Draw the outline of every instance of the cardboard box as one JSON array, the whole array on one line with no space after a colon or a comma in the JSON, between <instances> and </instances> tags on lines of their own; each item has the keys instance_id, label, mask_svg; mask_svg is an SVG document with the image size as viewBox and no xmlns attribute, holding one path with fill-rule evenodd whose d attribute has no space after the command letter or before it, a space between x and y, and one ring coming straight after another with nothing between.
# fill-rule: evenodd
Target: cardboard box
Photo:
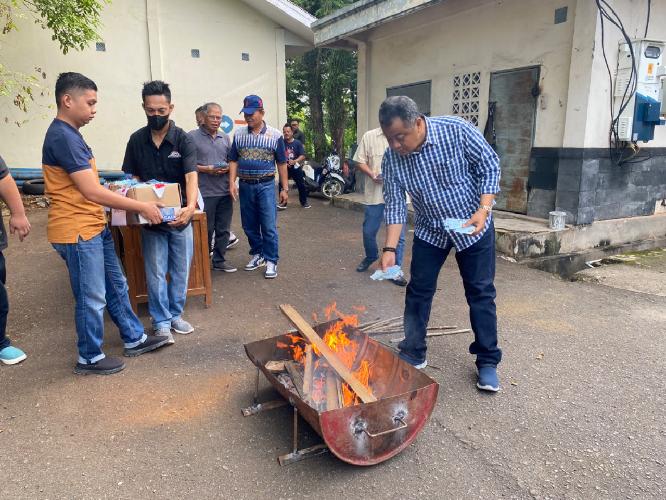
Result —
<instances>
[{"instance_id":1,"label":"cardboard box","mask_svg":"<svg viewBox=\"0 0 666 500\"><path fill-rule=\"evenodd\" d=\"M175 219L180 211L181 207L181 198L180 185L177 183L159 183L157 184L139 184L128 189L124 195L130 198L139 201L148 202L152 201L164 204L164 208L161 209L165 222L169 222ZM131 212L122 210L112 209L111 225L118 226L144 224L149 222L136 212Z\"/></svg>"}]
</instances>

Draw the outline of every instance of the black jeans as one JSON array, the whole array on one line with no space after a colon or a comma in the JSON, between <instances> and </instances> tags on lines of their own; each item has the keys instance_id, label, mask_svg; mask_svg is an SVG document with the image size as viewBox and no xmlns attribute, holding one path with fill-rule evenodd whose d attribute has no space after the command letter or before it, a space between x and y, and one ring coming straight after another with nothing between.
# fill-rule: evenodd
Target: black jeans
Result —
<instances>
[{"instance_id":1,"label":"black jeans","mask_svg":"<svg viewBox=\"0 0 666 500\"><path fill-rule=\"evenodd\" d=\"M470 353L477 355L476 366L495 366L501 361L501 351L497 345L497 324L495 300L496 292L494 284L495 266L495 237L494 226L492 223L482 238L470 247L455 254L470 311L470 320L475 339L469 348ZM439 273L452 247L440 248L423 241L418 238L414 239L410 273L411 277L406 293L404 320L405 328L405 339L399 344L400 356L413 364L418 364L426 360L426 332Z\"/></svg>"},{"instance_id":2,"label":"black jeans","mask_svg":"<svg viewBox=\"0 0 666 500\"><path fill-rule=\"evenodd\" d=\"M6 281L6 268L4 255L0 251L0 350L10 345L9 339L6 335L6 327L9 308L8 296L5 285Z\"/></svg>"},{"instance_id":3,"label":"black jeans","mask_svg":"<svg viewBox=\"0 0 666 500\"><path fill-rule=\"evenodd\" d=\"M215 240L212 261L214 265L221 265L225 260L225 255L230 236L230 228L233 212L233 200L231 196L226 196L204 197L204 208L207 218L207 228L208 232L209 248L213 248L213 234Z\"/></svg>"},{"instance_id":4,"label":"black jeans","mask_svg":"<svg viewBox=\"0 0 666 500\"><path fill-rule=\"evenodd\" d=\"M290 166L288 169L288 178L294 180L297 186L299 195L299 201L302 206L305 206L307 203L307 190L304 179L305 175L303 171L302 167L297 168Z\"/></svg>"}]
</instances>

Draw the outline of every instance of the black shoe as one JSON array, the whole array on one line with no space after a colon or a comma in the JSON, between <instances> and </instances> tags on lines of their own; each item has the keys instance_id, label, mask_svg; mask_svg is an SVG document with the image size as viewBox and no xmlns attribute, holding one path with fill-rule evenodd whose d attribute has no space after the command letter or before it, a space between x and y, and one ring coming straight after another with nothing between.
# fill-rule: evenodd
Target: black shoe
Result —
<instances>
[{"instance_id":1,"label":"black shoe","mask_svg":"<svg viewBox=\"0 0 666 500\"><path fill-rule=\"evenodd\" d=\"M75 374L86 375L90 374L109 375L122 371L125 367L125 363L120 358L110 357L106 357L101 360L92 364L85 364L77 363L74 372Z\"/></svg>"},{"instance_id":2,"label":"black shoe","mask_svg":"<svg viewBox=\"0 0 666 500\"><path fill-rule=\"evenodd\" d=\"M407 286L408 283L404 276L402 276L402 275L389 281L393 282L395 285L403 287Z\"/></svg>"},{"instance_id":3,"label":"black shoe","mask_svg":"<svg viewBox=\"0 0 666 500\"><path fill-rule=\"evenodd\" d=\"M132 348L124 348L124 356L129 357L135 357L140 355L157 349L169 343L170 337L158 335L153 336L148 336L143 342Z\"/></svg>"},{"instance_id":4,"label":"black shoe","mask_svg":"<svg viewBox=\"0 0 666 500\"><path fill-rule=\"evenodd\" d=\"M237 268L225 261L221 263L213 265L212 269L216 271L220 271L230 273L236 272Z\"/></svg>"},{"instance_id":5,"label":"black shoe","mask_svg":"<svg viewBox=\"0 0 666 500\"><path fill-rule=\"evenodd\" d=\"M366 258L357 266L356 271L359 272L364 272L373 264L374 260L370 260Z\"/></svg>"}]
</instances>

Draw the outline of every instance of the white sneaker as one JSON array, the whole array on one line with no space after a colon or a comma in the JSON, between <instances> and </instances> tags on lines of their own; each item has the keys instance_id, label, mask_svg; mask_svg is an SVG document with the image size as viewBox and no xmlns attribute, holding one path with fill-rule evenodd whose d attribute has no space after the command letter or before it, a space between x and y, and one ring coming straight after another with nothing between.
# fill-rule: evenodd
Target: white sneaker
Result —
<instances>
[{"instance_id":1,"label":"white sneaker","mask_svg":"<svg viewBox=\"0 0 666 500\"><path fill-rule=\"evenodd\" d=\"M277 268L277 264L269 261L267 262L266 263L266 270L264 275L266 279L273 279L277 277L278 273Z\"/></svg>"},{"instance_id":2,"label":"white sneaker","mask_svg":"<svg viewBox=\"0 0 666 500\"><path fill-rule=\"evenodd\" d=\"M226 248L228 249L232 248L238 244L239 243L239 239L238 238L234 236L233 238L230 238L229 243L228 243Z\"/></svg>"},{"instance_id":3,"label":"white sneaker","mask_svg":"<svg viewBox=\"0 0 666 500\"><path fill-rule=\"evenodd\" d=\"M247 271L251 271L263 266L267 265L265 260L261 255L257 254L252 256L252 258L249 262L244 268Z\"/></svg>"},{"instance_id":4,"label":"white sneaker","mask_svg":"<svg viewBox=\"0 0 666 500\"><path fill-rule=\"evenodd\" d=\"M423 362L416 365L412 365L415 366L413 367L420 370L426 368L428 364L427 365L427 360L423 361Z\"/></svg>"}]
</instances>

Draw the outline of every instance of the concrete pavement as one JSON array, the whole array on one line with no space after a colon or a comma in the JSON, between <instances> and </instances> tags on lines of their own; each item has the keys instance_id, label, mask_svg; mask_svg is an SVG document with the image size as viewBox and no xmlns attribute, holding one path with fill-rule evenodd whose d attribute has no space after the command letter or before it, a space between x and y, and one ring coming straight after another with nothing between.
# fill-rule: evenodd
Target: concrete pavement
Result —
<instances>
[{"instance_id":1,"label":"concrete pavement","mask_svg":"<svg viewBox=\"0 0 666 500\"><path fill-rule=\"evenodd\" d=\"M246 342L279 334L290 326L275 306L286 301L305 314L319 312L334 299L344 312L356 305L368 306L362 321L401 315L405 290L389 283L375 282L353 270L361 257L360 213L333 208L316 199L310 211L293 203L279 214L281 260L278 280L265 280L259 272L214 275L214 306L206 310L200 297L189 300L185 314L197 330L162 351L127 360L126 371L110 377L77 377L71 372L76 359L72 299L64 264L45 241L46 210L30 212L34 232L22 246L12 238L7 255L11 309L8 330L16 345L27 351L29 359L15 367L0 366L0 497L5 498L421 498L663 498L666 494L666 431L663 327L666 323L666 298L583 282L570 282L499 259L497 263L498 312L504 360L499 369L504 390L494 396L476 391L473 359L467 352L471 335L440 336L430 341L428 374L441 383L439 399L431 420L413 445L392 460L371 468L352 467L328 455L281 468L275 457L290 450L291 411L287 408L244 419L239 410L251 402L254 371L241 346ZM432 322L468 326L467 308L453 258L442 271L432 314ZM110 320L107 324L107 354L120 354L122 345ZM245 240L227 255L239 267L247 261L247 245ZM310 430L301 436L304 446L318 441ZM270 398L273 392L265 387L263 397ZM233 228L242 236L238 221Z\"/></svg>"}]
</instances>

